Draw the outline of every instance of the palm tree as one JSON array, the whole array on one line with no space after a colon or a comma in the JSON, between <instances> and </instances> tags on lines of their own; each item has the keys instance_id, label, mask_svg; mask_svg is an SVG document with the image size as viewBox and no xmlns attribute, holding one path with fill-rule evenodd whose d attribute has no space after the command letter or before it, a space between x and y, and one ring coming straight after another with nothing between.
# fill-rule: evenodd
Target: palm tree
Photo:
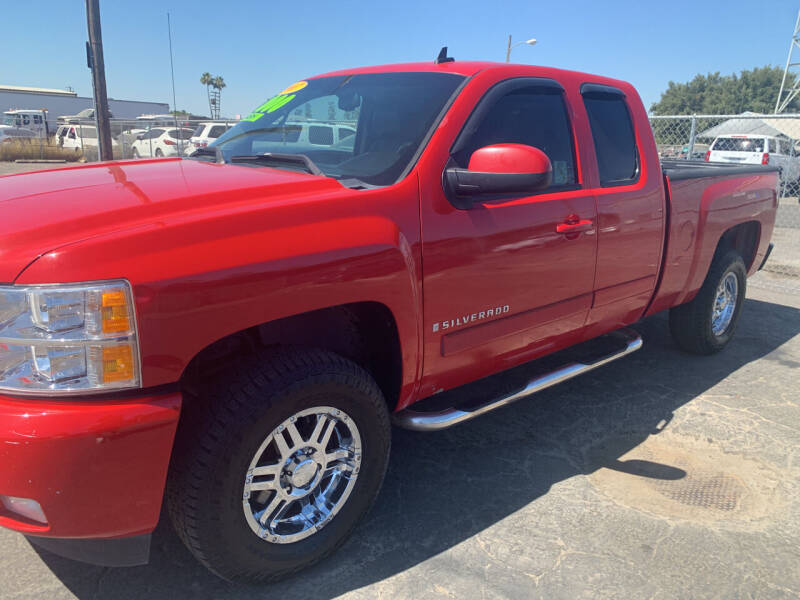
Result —
<instances>
[{"instance_id":1,"label":"palm tree","mask_svg":"<svg viewBox=\"0 0 800 600\"><path fill-rule=\"evenodd\" d=\"M226 85L222 76L216 76L213 80L211 86L215 89L216 93L215 92L216 116L213 118L219 119L220 117L221 103L220 99L221 91Z\"/></svg>"},{"instance_id":2,"label":"palm tree","mask_svg":"<svg viewBox=\"0 0 800 600\"><path fill-rule=\"evenodd\" d=\"M201 76L200 83L206 86L207 90L207 94L209 103L209 109L213 117L212 99L211 94L211 87L214 81L214 79L209 72L204 72Z\"/></svg>"}]
</instances>

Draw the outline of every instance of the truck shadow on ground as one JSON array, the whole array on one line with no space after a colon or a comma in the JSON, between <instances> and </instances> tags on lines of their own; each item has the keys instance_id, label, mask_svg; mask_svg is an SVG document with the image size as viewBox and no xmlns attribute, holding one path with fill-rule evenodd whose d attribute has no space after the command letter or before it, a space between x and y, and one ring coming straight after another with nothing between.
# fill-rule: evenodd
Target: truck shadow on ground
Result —
<instances>
[{"instance_id":1,"label":"truck shadow on ground","mask_svg":"<svg viewBox=\"0 0 800 600\"><path fill-rule=\"evenodd\" d=\"M37 550L43 560L67 588L79 598L285 598L328 599L388 578L455 546L543 496L558 482L606 467L640 476L670 479L682 477L684 472L671 466L618 460L626 453L667 426L675 410L688 403L739 368L755 360L786 361L780 346L800 332L800 310L761 301L747 300L735 341L719 356L697 358L679 352L669 336L666 315L659 315L635 325L645 340L643 350L596 371L547 390L530 399L443 432L426 434L395 430L392 457L383 490L372 512L352 537L333 557L289 580L272 585L250 586L229 584L216 578L199 565L172 533L165 516L154 535L150 565L128 569L108 569L77 563ZM537 523L531 523L527 536L537 536Z\"/></svg>"}]
</instances>

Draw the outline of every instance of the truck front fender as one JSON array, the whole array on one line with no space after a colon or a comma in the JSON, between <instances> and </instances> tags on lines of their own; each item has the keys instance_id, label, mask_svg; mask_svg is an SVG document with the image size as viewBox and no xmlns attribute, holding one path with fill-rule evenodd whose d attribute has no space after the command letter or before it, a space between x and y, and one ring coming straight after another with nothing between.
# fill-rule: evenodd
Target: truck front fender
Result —
<instances>
[{"instance_id":1,"label":"truck front fender","mask_svg":"<svg viewBox=\"0 0 800 600\"><path fill-rule=\"evenodd\" d=\"M337 305L369 301L384 304L395 318L402 352L401 401L411 393L420 367L421 303L418 243L404 234L399 225L386 216L372 215L327 219L309 223L265 229L243 223L218 225L219 229L238 233L216 237L208 222L166 231L157 225L96 237L58 250L35 261L18 279L18 283L85 281L89 264L92 279L128 278L133 287L136 304L144 385L148 387L176 382L195 355L214 342L239 331L271 321Z\"/></svg>"}]
</instances>

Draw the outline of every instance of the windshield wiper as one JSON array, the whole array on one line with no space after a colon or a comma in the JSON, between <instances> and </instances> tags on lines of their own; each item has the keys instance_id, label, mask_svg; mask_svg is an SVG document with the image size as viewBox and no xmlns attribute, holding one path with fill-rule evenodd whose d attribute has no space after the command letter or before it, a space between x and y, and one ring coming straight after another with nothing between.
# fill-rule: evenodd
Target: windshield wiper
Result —
<instances>
[{"instance_id":1,"label":"windshield wiper","mask_svg":"<svg viewBox=\"0 0 800 600\"><path fill-rule=\"evenodd\" d=\"M219 147L205 147L196 149L190 158L197 156L211 156L215 157L217 163L221 164L225 164L224 155Z\"/></svg>"},{"instance_id":2,"label":"windshield wiper","mask_svg":"<svg viewBox=\"0 0 800 600\"><path fill-rule=\"evenodd\" d=\"M240 162L261 162L266 163L289 164L300 166L309 173L316 175L325 176L325 174L309 157L303 154L295 154L273 153L268 152L263 154L251 155L241 155L231 157L229 162L233 163Z\"/></svg>"}]
</instances>

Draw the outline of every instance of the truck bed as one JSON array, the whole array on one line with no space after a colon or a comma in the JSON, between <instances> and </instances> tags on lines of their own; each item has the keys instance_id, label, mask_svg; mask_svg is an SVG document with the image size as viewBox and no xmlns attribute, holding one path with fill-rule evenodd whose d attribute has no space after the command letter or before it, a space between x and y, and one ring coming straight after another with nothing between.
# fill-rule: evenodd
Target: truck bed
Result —
<instances>
[{"instance_id":1,"label":"truck bed","mask_svg":"<svg viewBox=\"0 0 800 600\"><path fill-rule=\"evenodd\" d=\"M698 291L708 271L719 241L725 232L735 226L743 244L751 252L742 252L750 275L756 270L766 254L773 227L777 203L778 167L768 165L738 165L679 160L662 160L661 164L666 180L666 204L667 216L665 249L660 282L655 297L647 311L647 315L690 301Z\"/></svg>"},{"instance_id":2,"label":"truck bed","mask_svg":"<svg viewBox=\"0 0 800 600\"><path fill-rule=\"evenodd\" d=\"M728 175L762 174L779 170L777 166L767 165L739 164L716 162L707 162L673 159L662 159L661 164L663 173L668 176L671 181Z\"/></svg>"}]
</instances>

